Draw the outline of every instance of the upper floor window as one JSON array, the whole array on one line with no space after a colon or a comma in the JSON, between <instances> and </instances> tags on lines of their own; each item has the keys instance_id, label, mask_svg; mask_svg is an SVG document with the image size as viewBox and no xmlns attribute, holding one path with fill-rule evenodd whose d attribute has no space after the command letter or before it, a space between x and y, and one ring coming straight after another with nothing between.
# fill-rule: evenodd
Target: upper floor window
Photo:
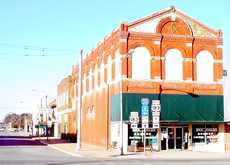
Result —
<instances>
[{"instance_id":1,"label":"upper floor window","mask_svg":"<svg viewBox=\"0 0 230 165\"><path fill-rule=\"evenodd\" d=\"M110 54L108 57L107 66L107 81L109 84L112 80L112 62Z\"/></svg>"},{"instance_id":2,"label":"upper floor window","mask_svg":"<svg viewBox=\"0 0 230 165\"><path fill-rule=\"evenodd\" d=\"M73 93L73 98L77 97L76 96L76 90L77 92L76 85L76 80L74 80Z\"/></svg>"},{"instance_id":3,"label":"upper floor window","mask_svg":"<svg viewBox=\"0 0 230 165\"><path fill-rule=\"evenodd\" d=\"M100 84L103 85L104 83L104 62L102 60L100 67Z\"/></svg>"},{"instance_id":4,"label":"upper floor window","mask_svg":"<svg viewBox=\"0 0 230 165\"><path fill-rule=\"evenodd\" d=\"M92 92L92 69L90 67L89 76L89 92Z\"/></svg>"},{"instance_id":5,"label":"upper floor window","mask_svg":"<svg viewBox=\"0 0 230 165\"><path fill-rule=\"evenodd\" d=\"M183 57L181 53L178 49L169 49L165 55L165 79L167 80L178 81L182 81L183 79Z\"/></svg>"},{"instance_id":6,"label":"upper floor window","mask_svg":"<svg viewBox=\"0 0 230 165\"><path fill-rule=\"evenodd\" d=\"M94 74L94 88L97 89L98 85L98 70L97 65L95 65Z\"/></svg>"},{"instance_id":7,"label":"upper floor window","mask_svg":"<svg viewBox=\"0 0 230 165\"><path fill-rule=\"evenodd\" d=\"M119 70L121 70L120 61L120 54L118 49L115 54L115 79L118 80L119 80L119 79L121 75L121 71Z\"/></svg>"},{"instance_id":8,"label":"upper floor window","mask_svg":"<svg viewBox=\"0 0 230 165\"><path fill-rule=\"evenodd\" d=\"M86 74L84 72L83 79L83 92L85 95L86 91Z\"/></svg>"},{"instance_id":9,"label":"upper floor window","mask_svg":"<svg viewBox=\"0 0 230 165\"><path fill-rule=\"evenodd\" d=\"M196 65L197 67L197 81L202 82L213 82L213 77L214 73L213 68L213 61L214 63L213 57L211 53L207 51L201 51L201 53L200 51L196 57L197 61Z\"/></svg>"},{"instance_id":10,"label":"upper floor window","mask_svg":"<svg viewBox=\"0 0 230 165\"><path fill-rule=\"evenodd\" d=\"M151 56L148 50L144 47L137 47L139 48L135 48L132 54L132 79L135 79L146 80L150 79L150 58Z\"/></svg>"}]
</instances>

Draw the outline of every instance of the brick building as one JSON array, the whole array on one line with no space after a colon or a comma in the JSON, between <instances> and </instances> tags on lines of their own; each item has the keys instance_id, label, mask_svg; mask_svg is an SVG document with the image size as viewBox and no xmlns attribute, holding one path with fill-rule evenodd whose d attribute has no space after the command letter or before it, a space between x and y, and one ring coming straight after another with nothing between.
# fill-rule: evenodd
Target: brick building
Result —
<instances>
[{"instance_id":1,"label":"brick building","mask_svg":"<svg viewBox=\"0 0 230 165\"><path fill-rule=\"evenodd\" d=\"M72 109L73 105L72 100L72 76L70 75L61 80L62 81L58 84L57 91L57 116L58 128L59 136L61 136L61 134L74 133L76 133L76 129L75 118L76 110Z\"/></svg>"},{"instance_id":2,"label":"brick building","mask_svg":"<svg viewBox=\"0 0 230 165\"><path fill-rule=\"evenodd\" d=\"M141 120L141 101L143 98L149 100L149 123L148 127L152 128L152 114L150 108L151 100L159 100L161 105L160 124L160 129L150 129L147 131L148 135L157 137L157 149L165 150L174 149L183 149L217 151L221 152L230 149L224 144L227 138L225 130L227 126L224 122L223 97L222 74L223 74L222 47L223 38L221 31L212 29L175 8L171 7L130 23L122 23L119 28L115 30L86 55L83 60L82 112L81 133L82 144L89 144L98 145L107 148L113 144L117 144L117 147L121 146L121 127L123 131L123 145L124 151L131 150L132 138L135 133L132 131L129 120L130 112L138 112ZM63 109L58 111L61 113L68 112L72 117L70 110L72 108L70 104L73 103L76 111L77 98L78 96L78 66L74 66L72 75L65 79L58 85L59 97L65 97L69 104ZM75 122L71 123L73 119L68 118L70 122L69 126L65 126L63 130L68 130L73 125L76 130ZM139 133L138 143L140 144L143 140ZM146 144L150 144L151 137L146 140ZM123 127L120 126L121 115L122 119ZM67 117L63 116L62 120L66 121ZM62 91L64 96L60 96ZM65 88L70 85L69 89ZM141 127L140 123L137 127Z\"/></svg>"}]
</instances>

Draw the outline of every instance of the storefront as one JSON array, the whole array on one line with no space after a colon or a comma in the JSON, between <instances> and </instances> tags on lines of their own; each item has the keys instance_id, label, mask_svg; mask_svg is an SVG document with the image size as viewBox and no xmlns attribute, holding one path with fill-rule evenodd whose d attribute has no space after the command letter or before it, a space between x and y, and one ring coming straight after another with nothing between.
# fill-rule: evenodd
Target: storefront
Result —
<instances>
[{"instance_id":1,"label":"storefront","mask_svg":"<svg viewBox=\"0 0 230 165\"><path fill-rule=\"evenodd\" d=\"M188 130L188 126L183 125L179 126L161 126L160 131L160 132L156 129L152 129L150 123L150 128L146 129L145 130L141 128L141 125L139 125L139 131L134 131L132 130L129 125L128 134L128 141L129 151L143 151L144 149L144 141L145 139L145 144L147 149L154 151L165 150L183 150L188 149L188 136L189 132ZM161 140L159 140L160 146L158 146L158 138Z\"/></svg>"},{"instance_id":2,"label":"storefront","mask_svg":"<svg viewBox=\"0 0 230 165\"><path fill-rule=\"evenodd\" d=\"M223 124L222 125L217 123L212 124L208 123L201 123L199 124L193 124L192 129L192 147L194 151L216 151L216 152L220 151L220 152L224 151L224 130L220 128Z\"/></svg>"},{"instance_id":3,"label":"storefront","mask_svg":"<svg viewBox=\"0 0 230 165\"><path fill-rule=\"evenodd\" d=\"M161 146L161 150L167 150L174 149L181 150L188 149L188 126L184 125L180 125L178 126L162 126L161 129L161 140L160 138Z\"/></svg>"},{"instance_id":4,"label":"storefront","mask_svg":"<svg viewBox=\"0 0 230 165\"><path fill-rule=\"evenodd\" d=\"M153 115L151 111L151 105L149 105L149 113L148 117L149 121L148 125L146 129L143 128L142 110L141 99L147 97L150 101L158 99L157 95L145 94L131 94L124 94L123 97L124 101L123 106L123 140L124 148L127 148L127 151L144 151L144 145L146 149L155 150L182 150L207 151L224 152L224 145L225 141L224 137L223 108L222 96L201 96L179 95L162 95L161 98L160 125L158 129L153 127ZM115 122L111 122L116 124L117 129L110 129L112 134L117 130L116 139L119 147L120 135L120 130L119 114L112 111L112 120L119 119ZM129 119L131 112L137 112L140 119L134 129L133 126ZM119 99L115 97L112 101L112 105ZM117 108L119 107L113 106Z\"/></svg>"}]
</instances>

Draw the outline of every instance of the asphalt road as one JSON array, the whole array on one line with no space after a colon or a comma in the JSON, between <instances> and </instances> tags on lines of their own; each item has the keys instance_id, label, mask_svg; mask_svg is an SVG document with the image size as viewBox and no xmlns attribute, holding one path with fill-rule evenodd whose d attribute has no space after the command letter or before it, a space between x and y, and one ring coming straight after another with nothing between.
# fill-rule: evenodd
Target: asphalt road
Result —
<instances>
[{"instance_id":1,"label":"asphalt road","mask_svg":"<svg viewBox=\"0 0 230 165\"><path fill-rule=\"evenodd\" d=\"M212 161L206 160L165 160L143 159L129 159L125 157L123 158L116 158L104 159L100 158L96 159L96 158L77 157L71 156L51 148L47 146L21 146L16 147L10 146L12 147L0 147L0 164L3 165L66 165L83 164L100 165L104 164L109 165L124 165L128 164L133 165L146 165L150 164L159 165L185 165L183 164L190 165L228 165L230 164L229 160L210 160Z\"/></svg>"},{"instance_id":2,"label":"asphalt road","mask_svg":"<svg viewBox=\"0 0 230 165\"><path fill-rule=\"evenodd\" d=\"M124 157L104 158L98 158L80 157L72 156L56 150L45 145L43 145L32 139L24 137L0 137L0 165L66 165L83 164L100 165L104 164L109 165L128 165L126 164L135 165L147 165L151 164L158 165L213 165L229 165L230 163L229 159L227 160L223 159L213 160L193 160L195 159L187 160L172 160L144 158L140 159L136 158L129 158L125 156Z\"/></svg>"}]
</instances>

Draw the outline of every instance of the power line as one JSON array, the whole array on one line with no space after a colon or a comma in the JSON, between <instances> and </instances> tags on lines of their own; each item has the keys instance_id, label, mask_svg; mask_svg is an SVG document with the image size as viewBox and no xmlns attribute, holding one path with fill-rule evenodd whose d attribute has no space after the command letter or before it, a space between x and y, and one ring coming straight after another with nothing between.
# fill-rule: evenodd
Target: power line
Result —
<instances>
[{"instance_id":1,"label":"power line","mask_svg":"<svg viewBox=\"0 0 230 165\"><path fill-rule=\"evenodd\" d=\"M26 109L31 108L33 107L0 107L0 109Z\"/></svg>"},{"instance_id":2,"label":"power line","mask_svg":"<svg viewBox=\"0 0 230 165\"><path fill-rule=\"evenodd\" d=\"M52 48L40 46L28 45L19 44L5 43L0 43L0 45L4 46L17 48L21 48L25 50L36 50L45 51L43 50L50 51L57 51L62 52L60 51L65 52L76 52L76 50L74 49L66 48L68 49L56 48Z\"/></svg>"},{"instance_id":3,"label":"power line","mask_svg":"<svg viewBox=\"0 0 230 165\"><path fill-rule=\"evenodd\" d=\"M4 52L0 52L0 56L26 56L24 57L33 56L43 57L50 56L63 56L74 55L72 54L62 54L64 53L60 54L52 54L48 53L50 54L43 52L41 54L37 54L25 53L12 53Z\"/></svg>"}]
</instances>

